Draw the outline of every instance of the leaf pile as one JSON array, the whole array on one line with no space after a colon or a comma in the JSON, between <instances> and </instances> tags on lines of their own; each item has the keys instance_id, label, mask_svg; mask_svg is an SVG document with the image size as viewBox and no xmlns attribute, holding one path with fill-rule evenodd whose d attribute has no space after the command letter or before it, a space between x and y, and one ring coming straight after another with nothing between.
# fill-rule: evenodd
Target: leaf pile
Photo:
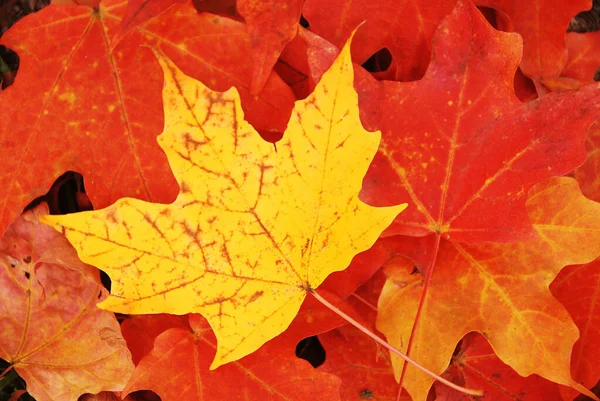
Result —
<instances>
[{"instance_id":1,"label":"leaf pile","mask_svg":"<svg viewBox=\"0 0 600 401\"><path fill-rule=\"evenodd\" d=\"M21 20L5 33L0 43L19 54L20 66L14 83L1 92L0 166L0 315L0 393L10 399L63 400L89 399L238 400L475 400L449 388L390 353L315 298L318 293L424 367L462 386L484 391L484 400L572 400L583 394L591 397L600 380L598 326L600 287L600 136L599 32L566 32L572 17L593 7L590 0L551 0L536 4L516 0L412 2L354 0L258 1L107 0L86 5L54 4ZM63 175L68 170L84 176L73 187ZM97 267L109 276L103 286ZM17 373L27 385L14 384Z\"/></svg>"}]
</instances>

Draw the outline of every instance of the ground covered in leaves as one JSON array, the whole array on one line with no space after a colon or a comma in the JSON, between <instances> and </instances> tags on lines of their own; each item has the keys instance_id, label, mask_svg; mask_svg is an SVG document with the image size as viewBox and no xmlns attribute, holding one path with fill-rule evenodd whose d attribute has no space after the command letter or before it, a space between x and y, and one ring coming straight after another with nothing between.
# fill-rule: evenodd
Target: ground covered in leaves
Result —
<instances>
[{"instance_id":1,"label":"ground covered in leaves","mask_svg":"<svg viewBox=\"0 0 600 401\"><path fill-rule=\"evenodd\" d=\"M74 4L9 1L0 4L0 71L2 78L0 133L0 233L0 399L5 400L362 400L565 400L598 396L600 348L600 151L600 22L598 2L547 0L538 5L510 0L379 1L315 0L258 1L105 0ZM392 353L356 327L369 330L429 370L458 385L484 391L482 399L452 389ZM336 307L357 320L350 325Z\"/></svg>"}]
</instances>

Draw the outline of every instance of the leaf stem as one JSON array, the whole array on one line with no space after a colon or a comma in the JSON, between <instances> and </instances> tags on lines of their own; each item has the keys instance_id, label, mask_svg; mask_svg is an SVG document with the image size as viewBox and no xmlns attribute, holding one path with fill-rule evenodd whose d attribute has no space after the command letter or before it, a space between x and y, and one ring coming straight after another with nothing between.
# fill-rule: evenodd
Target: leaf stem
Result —
<instances>
[{"instance_id":1,"label":"leaf stem","mask_svg":"<svg viewBox=\"0 0 600 401\"><path fill-rule=\"evenodd\" d=\"M335 313L343 318L375 341L379 344L386 348L391 352L397 355L413 366L421 370L425 373L449 387L465 394L476 396L482 396L483 392L480 390L475 390L469 389L459 386L436 374L414 361L381 338L372 332L367 328L335 306L328 301L313 290L310 291L310 293L320 302Z\"/></svg>"},{"instance_id":2,"label":"leaf stem","mask_svg":"<svg viewBox=\"0 0 600 401\"><path fill-rule=\"evenodd\" d=\"M1 379L8 373L12 370L14 365L11 364L8 368L7 368L1 373L0 374L0 379Z\"/></svg>"},{"instance_id":3,"label":"leaf stem","mask_svg":"<svg viewBox=\"0 0 600 401\"><path fill-rule=\"evenodd\" d=\"M354 292L350 295L356 298L357 300L361 302L372 310L377 311L377 308L365 299Z\"/></svg>"},{"instance_id":4,"label":"leaf stem","mask_svg":"<svg viewBox=\"0 0 600 401\"><path fill-rule=\"evenodd\" d=\"M429 265L421 267L425 270L425 274L423 287L417 311L406 348L407 355L410 354L417 328L425 302L425 299L427 295L434 267L436 262L440 244L440 237L439 233L436 237L432 252L433 256ZM399 386L396 401L400 400L401 393L404 379L407 369L407 362L405 359L402 369L399 381Z\"/></svg>"}]
</instances>

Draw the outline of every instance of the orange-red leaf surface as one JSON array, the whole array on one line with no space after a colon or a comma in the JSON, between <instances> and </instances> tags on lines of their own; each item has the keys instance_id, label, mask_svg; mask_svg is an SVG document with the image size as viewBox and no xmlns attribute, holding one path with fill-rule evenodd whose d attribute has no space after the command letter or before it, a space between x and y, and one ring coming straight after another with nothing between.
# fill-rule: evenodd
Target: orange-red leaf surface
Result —
<instances>
[{"instance_id":1,"label":"orange-red leaf surface","mask_svg":"<svg viewBox=\"0 0 600 401\"><path fill-rule=\"evenodd\" d=\"M559 386L536 375L522 377L496 357L492 348L482 335L476 333L469 333L462 340L457 354L453 356L452 361L444 376L456 383L485 391L484 398L474 397L463 394L449 388L440 383L435 383L436 401L474 401L478 400L501 401L562 401L559 392Z\"/></svg>"},{"instance_id":2,"label":"orange-red leaf surface","mask_svg":"<svg viewBox=\"0 0 600 401\"><path fill-rule=\"evenodd\" d=\"M576 79L583 84L587 84L594 83L594 77L600 65L600 31L582 34L578 33L567 33L565 40L569 56L566 64L560 76Z\"/></svg>"},{"instance_id":3,"label":"orange-red leaf surface","mask_svg":"<svg viewBox=\"0 0 600 401\"><path fill-rule=\"evenodd\" d=\"M578 337L578 331L567 311L551 294L547 287L565 265L590 262L600 254L600 205L583 197L574 179L562 177L547 180L531 189L527 205L530 219L537 234L534 239L506 244L483 243L475 245L460 244L442 240L435 269L432 274L412 344L410 356L435 372L441 373L447 366L457 343L469 331L479 331L487 338L501 360L523 376L535 373L557 383L573 385L569 369L572 347ZM377 326L391 344L404 351L410 335L423 288L422 276L407 269L391 266L386 269L389 277L380 297ZM424 401L433 379L409 366L403 383L415 401ZM401 361L393 359L398 375L402 365Z\"/></svg>"},{"instance_id":4,"label":"orange-red leaf surface","mask_svg":"<svg viewBox=\"0 0 600 401\"><path fill-rule=\"evenodd\" d=\"M238 359L252 352L287 328L297 312L308 291L318 287L330 273L346 269L355 254L370 248L380 234L406 205L376 208L358 200L362 179L378 146L380 134L365 131L360 124L348 44L311 96L296 104L283 139L275 146L264 141L244 119L237 92L233 89L224 93L213 92L199 82L185 75L170 61L161 55L160 61L165 73L165 130L159 139L181 188L178 198L171 205L155 204L127 198L106 209L64 216L49 216L45 220L63 231L77 249L81 258L105 270L112 279L112 294L101 307L125 313L203 313L217 334L219 346L213 367Z\"/></svg>"},{"instance_id":5,"label":"orange-red leaf surface","mask_svg":"<svg viewBox=\"0 0 600 401\"><path fill-rule=\"evenodd\" d=\"M252 93L260 93L266 82L281 52L287 43L294 38L298 30L302 6L305 0L237 0L237 8L240 14L244 17L247 24L253 50L252 55L252 64L253 68L250 89Z\"/></svg>"},{"instance_id":6,"label":"orange-red leaf surface","mask_svg":"<svg viewBox=\"0 0 600 401\"><path fill-rule=\"evenodd\" d=\"M598 362L600 358L600 258L586 265L570 266L562 270L550 287L553 294L567 309L580 331L580 336L573 350L571 362L571 372L573 379L591 389L600 379L600 366ZM572 399L578 395L576 391L570 391L568 399Z\"/></svg>"},{"instance_id":7,"label":"orange-red leaf surface","mask_svg":"<svg viewBox=\"0 0 600 401\"><path fill-rule=\"evenodd\" d=\"M225 90L233 85L239 89L246 118L262 131L276 130L284 131L294 99L291 91L274 73L258 97L250 95L248 90L252 68L245 60L251 57L252 51L245 24L208 14L198 14L191 4L177 5L126 35L111 54L109 47L110 35L116 28L125 10L126 2L122 0L109 0L96 12L86 7L53 5L20 21L3 36L1 43L17 51L22 59L16 82L2 93L3 114L10 117L0 119L0 157L3 161L0 171L0 186L10 195L0 199L0 233L31 200L45 193L57 177L69 169L84 174L87 193L96 208L104 207L125 196L158 202L170 202L176 197L177 187L165 157L155 142L163 127L162 92L162 71L147 45L157 46L180 65L187 73L206 82L215 90ZM42 46L39 42L40 35L54 38Z\"/></svg>"},{"instance_id":8,"label":"orange-red leaf surface","mask_svg":"<svg viewBox=\"0 0 600 401\"><path fill-rule=\"evenodd\" d=\"M397 68L395 75L396 80L409 81L421 78L429 64L431 53L431 37L440 22L451 10L457 0L443 0L439 1L423 0L400 2L393 0L374 1L362 0L306 0L302 13L310 23L310 30L337 46L341 48L354 29L364 21L365 23L357 32L353 45L353 59L361 65L371 56L382 48L389 48Z\"/></svg>"},{"instance_id":9,"label":"orange-red leaf surface","mask_svg":"<svg viewBox=\"0 0 600 401\"><path fill-rule=\"evenodd\" d=\"M189 2L189 0L127 0L127 9L124 16L111 39L111 48L114 48L127 33L136 27L157 16L175 4L184 4Z\"/></svg>"},{"instance_id":10,"label":"orange-red leaf surface","mask_svg":"<svg viewBox=\"0 0 600 401\"><path fill-rule=\"evenodd\" d=\"M320 371L327 372L335 375L341 379L342 385L340 391L340 397L342 401L371 400L375 401L394 400L398 390L388 352L380 347L371 339L353 326L345 326L318 336L319 340L325 349L326 355L325 363L317 369ZM411 399L407 395L403 395L399 400L408 401Z\"/></svg>"},{"instance_id":11,"label":"orange-red leaf surface","mask_svg":"<svg viewBox=\"0 0 600 401\"><path fill-rule=\"evenodd\" d=\"M190 315L191 329L175 328L168 329L156 338L154 348L140 363L136 368L124 394L143 389L149 389L157 393L163 401L220 401L224 400L271 401L304 401L308 400L323 401L332 401L339 400L340 380L333 375L315 370L307 362L294 357L293 350L287 352L272 342L266 344L253 354L213 371L208 370L217 348L215 338L206 320L198 315Z\"/></svg>"},{"instance_id":12,"label":"orange-red leaf surface","mask_svg":"<svg viewBox=\"0 0 600 401\"><path fill-rule=\"evenodd\" d=\"M568 59L560 77L556 77L542 80L543 85L552 90L577 89L581 86L594 83L597 72L600 67L600 32L576 33L571 32L566 35L565 41L568 52Z\"/></svg>"},{"instance_id":13,"label":"orange-red leaf surface","mask_svg":"<svg viewBox=\"0 0 600 401\"><path fill-rule=\"evenodd\" d=\"M441 24L435 35L432 62L423 79L415 83L378 82L364 74L357 74L362 120L369 129L379 129L383 132L380 148L366 176L361 196L368 204L387 205L407 201L411 206L388 228L387 233L417 236L438 233L455 241L513 241L533 234L525 208L525 201L529 188L546 177L566 174L585 161L584 138L586 131L600 113L600 85L592 85L576 92L549 94L536 101L521 104L514 95L513 79L520 55L521 45L519 35L496 32L471 3L460 1L453 12Z\"/></svg>"},{"instance_id":14,"label":"orange-red leaf surface","mask_svg":"<svg viewBox=\"0 0 600 401\"><path fill-rule=\"evenodd\" d=\"M476 5L494 8L507 14L512 23L512 29L523 37L523 58L520 66L525 75L535 80L539 80L545 77L552 77L559 76L567 60L567 52L565 46L565 32L572 18L580 12L589 10L592 5L592 0L547 0L531 1L509 0L475 0Z\"/></svg>"},{"instance_id":15,"label":"orange-red leaf surface","mask_svg":"<svg viewBox=\"0 0 600 401\"><path fill-rule=\"evenodd\" d=\"M574 176L580 184L583 194L592 200L600 202L600 122L596 122L588 131L586 143L587 159L585 163L574 171Z\"/></svg>"},{"instance_id":16,"label":"orange-red leaf surface","mask_svg":"<svg viewBox=\"0 0 600 401\"><path fill-rule=\"evenodd\" d=\"M151 315L140 315L128 317L121 325L122 334L131 353L133 362L137 366L142 358L148 354L154 346L154 341L158 335L169 329L174 328L189 329L188 319L187 315L180 316L164 314L155 314Z\"/></svg>"},{"instance_id":17,"label":"orange-red leaf surface","mask_svg":"<svg viewBox=\"0 0 600 401\"><path fill-rule=\"evenodd\" d=\"M27 390L37 401L74 401L85 392L96 393L103 390L122 390L133 369L129 352L121 335L119 325L113 314L98 308L95 304L106 297L106 293L97 277L97 270L79 261L74 250L64 237L38 220L38 213L44 213L42 206L32 211L26 212L11 225L0 242L0 358L7 360L27 383Z\"/></svg>"}]
</instances>

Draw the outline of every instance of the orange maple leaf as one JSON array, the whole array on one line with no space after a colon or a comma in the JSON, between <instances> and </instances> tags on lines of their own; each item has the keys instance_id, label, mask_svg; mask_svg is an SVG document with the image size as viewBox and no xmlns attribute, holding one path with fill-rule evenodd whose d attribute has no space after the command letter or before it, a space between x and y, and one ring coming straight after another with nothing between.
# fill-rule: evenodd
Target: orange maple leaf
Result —
<instances>
[{"instance_id":1,"label":"orange maple leaf","mask_svg":"<svg viewBox=\"0 0 600 401\"><path fill-rule=\"evenodd\" d=\"M532 189L527 204L530 219L537 234L533 240L504 244L484 243L469 245L442 240L435 271L429 283L428 295L424 302L415 330L411 356L436 372L442 372L448 364L456 345L465 334L471 331L478 331L486 337L501 360L523 376L535 373L554 382L582 389L571 380L570 367L571 350L578 337L578 331L567 311L551 294L548 286L565 265L590 262L600 254L600 205L583 197L576 181L571 178L561 177L546 180ZM385 334L388 341L402 351L406 349L419 305L423 284L422 275L392 266L385 267L389 278L380 296L377 328ZM431 378L409 366L406 371L404 385L416 401L425 400L432 382ZM397 374L401 373L402 361L393 358Z\"/></svg>"},{"instance_id":2,"label":"orange maple leaf","mask_svg":"<svg viewBox=\"0 0 600 401\"><path fill-rule=\"evenodd\" d=\"M0 338L0 358L7 360L27 383L27 391L39 401L74 401L84 393L96 393L103 390L122 390L133 369L133 363L114 314L97 308L96 303L106 297L106 292L100 283L97 270L79 261L74 250L64 237L37 219L44 208L39 208L21 215L9 228L0 242L0 319L2 323Z\"/></svg>"},{"instance_id":3,"label":"orange maple leaf","mask_svg":"<svg viewBox=\"0 0 600 401\"><path fill-rule=\"evenodd\" d=\"M478 333L469 333L461 341L449 367L443 375L454 381L485 390L485 399L496 401L563 401L559 392L559 385L536 375L522 377L507 365L498 359L489 343ZM436 401L473 401L472 397L453 391L446 386L434 384L436 392Z\"/></svg>"}]
</instances>

